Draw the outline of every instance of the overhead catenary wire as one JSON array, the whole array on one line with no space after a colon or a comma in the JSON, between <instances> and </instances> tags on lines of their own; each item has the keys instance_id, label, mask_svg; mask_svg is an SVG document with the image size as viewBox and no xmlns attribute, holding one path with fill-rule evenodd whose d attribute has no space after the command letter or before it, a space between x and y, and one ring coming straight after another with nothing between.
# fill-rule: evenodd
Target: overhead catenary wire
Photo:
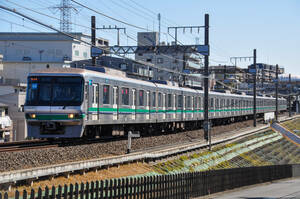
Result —
<instances>
[{"instance_id":1,"label":"overhead catenary wire","mask_svg":"<svg viewBox=\"0 0 300 199\"><path fill-rule=\"evenodd\" d=\"M35 19L19 12L15 9L8 8L4 6L0 5L0 8L14 13L19 15L32 21L38 24L46 27L57 32L69 37L86 44L104 51L107 50L106 48L102 47L96 46L88 42L82 40L68 33L63 32L59 30L58 29L46 24ZM116 53L113 53L118 56L135 62L138 63L154 68L162 71L166 71L172 73L179 74L185 76L191 76L191 75L184 73L168 69L158 67L153 64L137 60L131 59L129 58Z\"/></svg>"},{"instance_id":2,"label":"overhead catenary wire","mask_svg":"<svg viewBox=\"0 0 300 199\"><path fill-rule=\"evenodd\" d=\"M147 31L148 31L150 30L143 27L132 24L126 22L115 18L105 14L89 7L85 5L74 0L70 0L75 3L76 3L76 4L81 6L96 13L105 17L116 21L120 23L122 23L129 26L139 29Z\"/></svg>"},{"instance_id":3,"label":"overhead catenary wire","mask_svg":"<svg viewBox=\"0 0 300 199\"><path fill-rule=\"evenodd\" d=\"M46 16L56 20L61 21L60 19L46 14L39 12L27 7L21 5L10 1L9 0L5 0L15 5L25 9L29 10L38 14ZM176 58L163 54L161 55L175 60L181 61L185 63L186 63L188 62L182 59ZM125 34L127 37L137 42L137 40L127 34ZM76 25L87 28L91 28L80 24L76 24ZM201 67L201 65L198 66Z\"/></svg>"}]
</instances>

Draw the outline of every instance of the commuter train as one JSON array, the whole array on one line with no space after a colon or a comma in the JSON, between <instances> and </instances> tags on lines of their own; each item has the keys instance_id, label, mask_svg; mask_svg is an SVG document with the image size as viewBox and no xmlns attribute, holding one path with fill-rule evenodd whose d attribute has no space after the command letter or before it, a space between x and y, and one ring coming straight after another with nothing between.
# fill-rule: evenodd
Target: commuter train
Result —
<instances>
[{"instance_id":1,"label":"commuter train","mask_svg":"<svg viewBox=\"0 0 300 199\"><path fill-rule=\"evenodd\" d=\"M203 102L204 94L203 90L180 87L148 81L133 79L118 75L114 75L90 70L74 68L68 68L64 69L46 69L29 74L26 101L24 108L28 131L28 136L34 138L65 138L88 137L102 136L107 134L114 135L126 135L128 131L138 131L145 134L152 134L160 132L174 131L178 129L193 129L202 127L204 117ZM209 118L215 123L223 123L250 118L253 112L253 96L213 92L209 92ZM275 98L257 96L257 114L261 115L266 112L275 112ZM285 99L279 98L279 110L284 111L287 107Z\"/></svg>"}]
</instances>

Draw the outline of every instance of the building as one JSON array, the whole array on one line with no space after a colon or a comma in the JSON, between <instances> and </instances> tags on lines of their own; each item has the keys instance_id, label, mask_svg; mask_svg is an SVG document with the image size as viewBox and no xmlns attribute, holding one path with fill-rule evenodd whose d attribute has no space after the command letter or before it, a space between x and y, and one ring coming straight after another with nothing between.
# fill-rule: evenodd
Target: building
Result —
<instances>
[{"instance_id":1,"label":"building","mask_svg":"<svg viewBox=\"0 0 300 199\"><path fill-rule=\"evenodd\" d=\"M132 60L121 58L110 56L100 56L96 61L96 65L102 67L106 67L111 68L125 72L127 77L145 80L151 80L153 77L153 72L149 66L138 63ZM71 63L71 67L79 68L83 68L87 67L92 66L92 62L90 59L88 60L75 61Z\"/></svg>"},{"instance_id":2,"label":"building","mask_svg":"<svg viewBox=\"0 0 300 199\"><path fill-rule=\"evenodd\" d=\"M262 88L264 83L272 83L273 81L276 77L276 66L274 65L270 65L262 63L257 63L256 66L257 84L261 83ZM249 66L248 67L248 73L253 74L253 70L255 69L253 64ZM279 67L279 74L283 74L284 73L284 69L283 67ZM247 82L249 83L253 83L253 78L249 78Z\"/></svg>"},{"instance_id":3,"label":"building","mask_svg":"<svg viewBox=\"0 0 300 199\"><path fill-rule=\"evenodd\" d=\"M0 142L4 142L11 141L12 139L12 122L9 116L8 115L8 105L1 103L0 104Z\"/></svg>"},{"instance_id":4,"label":"building","mask_svg":"<svg viewBox=\"0 0 300 199\"><path fill-rule=\"evenodd\" d=\"M245 79L247 79L249 74L248 74L241 68L236 66L226 65L220 65L216 66L210 66L209 69L209 73L214 75L214 76L216 83L214 89L218 90L220 89L239 88L239 86L245 82ZM200 68L200 73L204 74L204 68Z\"/></svg>"},{"instance_id":5,"label":"building","mask_svg":"<svg viewBox=\"0 0 300 199\"><path fill-rule=\"evenodd\" d=\"M153 51L145 50L142 48L138 48L135 54L135 59L143 62L150 63L162 68L183 73L192 74L199 73L200 66L202 65L202 55L198 53L185 53L178 50L178 46L174 42L170 45L163 42L159 44L158 41L158 32L139 32L137 38L139 47L145 46L153 46ZM190 79L178 74L165 71L165 70L152 69L153 71L153 80L162 80L175 81L182 85L195 85L197 81L198 81L198 86L201 86L201 82L192 78ZM155 51L155 46L158 46L161 52Z\"/></svg>"},{"instance_id":6,"label":"building","mask_svg":"<svg viewBox=\"0 0 300 199\"><path fill-rule=\"evenodd\" d=\"M23 32L13 33L10 32L6 33L0 33L0 54L3 54L3 64L2 71L0 65L0 78L3 84L12 85L17 85L20 83L26 83L27 74L32 71L45 68L60 67L70 67L71 61L85 60L90 58L90 46L78 40L90 42L91 37L82 33L70 33L75 37L79 39L79 40L57 33L21 33ZM98 46L108 46L109 44L108 40L97 38L96 42Z\"/></svg>"},{"instance_id":7,"label":"building","mask_svg":"<svg viewBox=\"0 0 300 199\"><path fill-rule=\"evenodd\" d=\"M10 140L14 141L18 141L23 140L27 137L27 131L25 118L24 114L21 110L25 102L26 92L25 93L26 88L27 87L23 86L1 85L0 86L0 103L6 104L6 105L8 109L8 115L12 121L12 135L10 136Z\"/></svg>"}]
</instances>

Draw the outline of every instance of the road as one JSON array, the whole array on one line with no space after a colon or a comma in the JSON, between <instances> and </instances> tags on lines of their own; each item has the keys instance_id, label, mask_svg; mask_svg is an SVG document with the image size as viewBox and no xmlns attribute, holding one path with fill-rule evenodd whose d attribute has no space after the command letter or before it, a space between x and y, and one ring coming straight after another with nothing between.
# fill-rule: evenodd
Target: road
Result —
<instances>
[{"instance_id":1,"label":"road","mask_svg":"<svg viewBox=\"0 0 300 199\"><path fill-rule=\"evenodd\" d=\"M206 196L205 198L222 199L280 199L297 199L295 198L300 199L300 178L293 178L295 179L282 180L274 182L270 184L261 184L256 186L243 189L243 188L240 189L235 191L231 191L215 194L210 196Z\"/></svg>"}]
</instances>

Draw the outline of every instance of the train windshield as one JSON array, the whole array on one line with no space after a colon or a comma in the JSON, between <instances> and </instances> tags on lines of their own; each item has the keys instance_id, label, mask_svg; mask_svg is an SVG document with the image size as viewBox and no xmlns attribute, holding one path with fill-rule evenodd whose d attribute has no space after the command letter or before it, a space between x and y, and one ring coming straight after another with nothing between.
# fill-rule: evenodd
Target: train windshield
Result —
<instances>
[{"instance_id":1,"label":"train windshield","mask_svg":"<svg viewBox=\"0 0 300 199\"><path fill-rule=\"evenodd\" d=\"M33 106L76 106L81 105L83 98L83 77L48 77L39 76L37 77L28 77L28 84L26 100L26 105Z\"/></svg>"}]
</instances>

